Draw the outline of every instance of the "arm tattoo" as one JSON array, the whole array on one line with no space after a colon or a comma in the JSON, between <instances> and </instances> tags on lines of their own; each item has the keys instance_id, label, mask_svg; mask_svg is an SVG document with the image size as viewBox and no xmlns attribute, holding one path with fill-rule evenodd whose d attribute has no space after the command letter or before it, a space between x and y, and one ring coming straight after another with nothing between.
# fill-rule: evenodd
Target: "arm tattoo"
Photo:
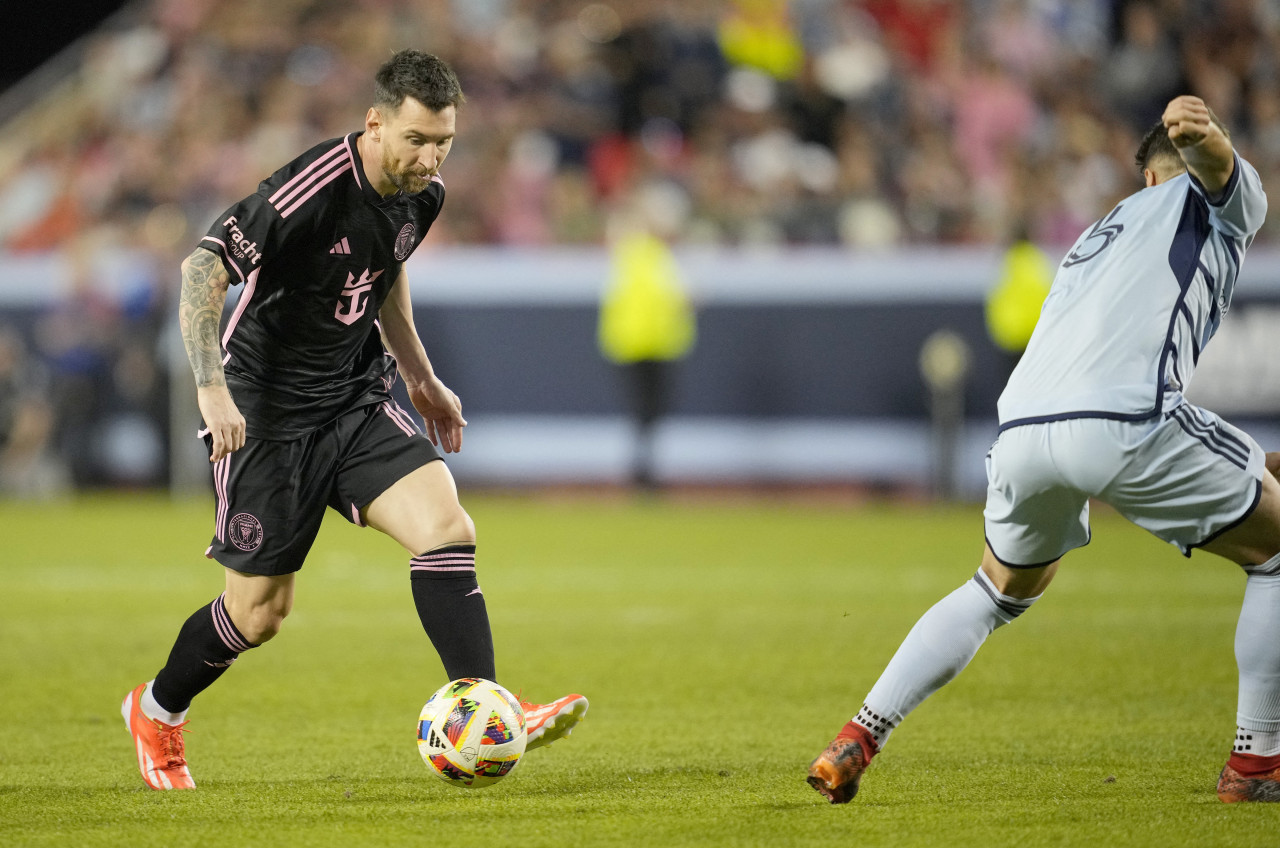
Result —
<instances>
[{"instance_id":1,"label":"arm tattoo","mask_svg":"<svg viewBox=\"0 0 1280 848\"><path fill-rule=\"evenodd\" d=\"M179 308L179 317L182 337L198 387L225 385L219 338L219 325L229 283L229 276L220 259L212 252L199 247L182 263L182 283Z\"/></svg>"}]
</instances>

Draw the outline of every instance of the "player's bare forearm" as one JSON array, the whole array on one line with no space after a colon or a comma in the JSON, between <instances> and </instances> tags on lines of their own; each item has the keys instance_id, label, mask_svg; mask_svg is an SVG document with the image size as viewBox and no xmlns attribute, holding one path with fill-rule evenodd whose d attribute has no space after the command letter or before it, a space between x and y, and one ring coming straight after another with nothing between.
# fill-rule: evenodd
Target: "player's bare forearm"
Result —
<instances>
[{"instance_id":1,"label":"player's bare forearm","mask_svg":"<svg viewBox=\"0 0 1280 848\"><path fill-rule=\"evenodd\" d=\"M220 259L213 253L198 247L182 264L182 281L179 309L179 316L182 338L198 387L225 386L226 382L222 364L219 337L219 326L229 283L228 274Z\"/></svg>"},{"instance_id":2,"label":"player's bare forearm","mask_svg":"<svg viewBox=\"0 0 1280 848\"><path fill-rule=\"evenodd\" d=\"M1229 137L1214 119L1208 107L1199 97L1181 96L1170 102L1166 108L1162 120L1188 169L1212 196L1225 188L1234 170L1234 151Z\"/></svg>"},{"instance_id":3,"label":"player's bare forearm","mask_svg":"<svg viewBox=\"0 0 1280 848\"><path fill-rule=\"evenodd\" d=\"M383 341L392 355L396 358L399 370L406 384L419 384L433 379L435 374L413 321L407 274L402 270L379 313L379 320L382 330Z\"/></svg>"}]
</instances>

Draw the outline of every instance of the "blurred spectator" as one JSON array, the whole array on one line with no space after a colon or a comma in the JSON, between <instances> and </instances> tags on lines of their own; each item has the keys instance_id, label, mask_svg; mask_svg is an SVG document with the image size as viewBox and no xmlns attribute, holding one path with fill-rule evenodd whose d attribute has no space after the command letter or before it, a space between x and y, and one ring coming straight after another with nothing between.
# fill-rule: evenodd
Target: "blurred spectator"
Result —
<instances>
[{"instance_id":1,"label":"blurred spectator","mask_svg":"<svg viewBox=\"0 0 1280 848\"><path fill-rule=\"evenodd\" d=\"M1043 250L1033 243L1025 229L1019 229L1002 257L1000 275L985 299L985 318L989 337L1004 355L1010 372L1028 345L1054 277L1056 265Z\"/></svg>"},{"instance_id":2,"label":"blurred spectator","mask_svg":"<svg viewBox=\"0 0 1280 848\"><path fill-rule=\"evenodd\" d=\"M47 378L38 362L29 356L25 343L15 330L0 325L0 494L28 497L48 497L62 492L67 486L66 472L48 449L54 429L53 411L46 399Z\"/></svg>"},{"instance_id":3,"label":"blurred spectator","mask_svg":"<svg viewBox=\"0 0 1280 848\"><path fill-rule=\"evenodd\" d=\"M184 221L205 219L245 192L278 152L348 132L367 99L363 72L404 41L440 53L457 67L477 108L463 110L464 140L449 164L450 214L433 241L506 244L599 243L603 232L591 213L653 178L678 183L694 202L687 238L734 246L753 241L867 246L922 242L998 244L1013 220L1022 220L1043 243L1060 245L1097 212L1096 202L1132 184L1126 155L1086 143L1142 133L1177 89L1194 90L1213 101L1263 174L1280 169L1274 101L1280 78L1280 14L1260 0L847 0L473 0L369 0L347 5L324 0L138 0L132 17L95 36L66 88L23 118L34 130L0 142L0 248L46 251L94 229L128 229L162 203ZM925 186L919 168L944 179L946 190Z\"/></svg>"}]
</instances>

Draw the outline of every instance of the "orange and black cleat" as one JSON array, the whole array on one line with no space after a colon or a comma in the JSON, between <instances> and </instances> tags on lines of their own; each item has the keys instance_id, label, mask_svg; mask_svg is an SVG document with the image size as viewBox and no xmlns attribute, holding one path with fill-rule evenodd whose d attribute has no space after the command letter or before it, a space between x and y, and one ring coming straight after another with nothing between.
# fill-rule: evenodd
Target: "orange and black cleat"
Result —
<instances>
[{"instance_id":1,"label":"orange and black cleat","mask_svg":"<svg viewBox=\"0 0 1280 848\"><path fill-rule=\"evenodd\" d=\"M1217 786L1217 794L1222 803L1251 802L1280 802L1280 756L1261 756L1233 753L1222 770Z\"/></svg>"},{"instance_id":2,"label":"orange and black cleat","mask_svg":"<svg viewBox=\"0 0 1280 848\"><path fill-rule=\"evenodd\" d=\"M861 777L879 749L868 729L850 720L826 749L810 764L807 782L833 804L847 803L857 794Z\"/></svg>"}]
</instances>

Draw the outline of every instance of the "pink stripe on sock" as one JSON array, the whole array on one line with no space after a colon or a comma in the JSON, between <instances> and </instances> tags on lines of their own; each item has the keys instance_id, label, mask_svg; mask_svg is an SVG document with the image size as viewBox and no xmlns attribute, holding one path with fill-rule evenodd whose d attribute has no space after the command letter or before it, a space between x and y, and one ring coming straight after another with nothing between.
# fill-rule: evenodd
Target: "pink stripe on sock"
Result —
<instances>
[{"instance_id":1,"label":"pink stripe on sock","mask_svg":"<svg viewBox=\"0 0 1280 848\"><path fill-rule=\"evenodd\" d=\"M247 642L235 627L225 607L225 593L217 598L212 607L214 625L219 637L223 641L227 648L238 653L248 650L254 646Z\"/></svg>"}]
</instances>

